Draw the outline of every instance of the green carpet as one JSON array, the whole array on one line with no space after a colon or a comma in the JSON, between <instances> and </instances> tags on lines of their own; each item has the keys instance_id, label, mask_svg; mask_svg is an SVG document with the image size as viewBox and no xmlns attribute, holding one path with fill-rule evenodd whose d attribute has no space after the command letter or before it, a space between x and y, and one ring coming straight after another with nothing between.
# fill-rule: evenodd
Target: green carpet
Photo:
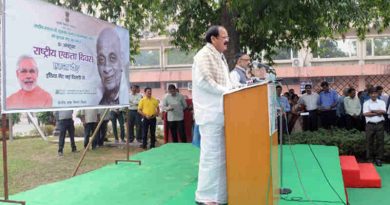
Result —
<instances>
[{"instance_id":1,"label":"green carpet","mask_svg":"<svg viewBox=\"0 0 390 205\"><path fill-rule=\"evenodd\" d=\"M129 163L112 164L91 172L66 180L38 187L32 190L9 197L15 200L25 200L28 205L74 205L78 204L87 205L106 205L111 204L115 205L128 204L147 205L194 204L194 192L197 180L199 150L190 144L168 144L159 148L138 154L131 158L142 160L142 166Z\"/></svg>"},{"instance_id":2,"label":"green carpet","mask_svg":"<svg viewBox=\"0 0 390 205\"><path fill-rule=\"evenodd\" d=\"M313 151L317 158L331 184L335 190L330 187L321 171L320 167L311 152L308 145L295 145L290 147L295 156L302 181L303 187L302 188L291 152L289 146L284 146L284 154L283 186L292 189L292 193L284 198L288 200L281 200L279 205L319 204L317 205L342 204L346 201L345 197L344 188L337 147L321 146L312 145ZM340 195L341 201L335 192L335 191ZM304 190L306 190L306 197L304 191Z\"/></svg>"},{"instance_id":3,"label":"green carpet","mask_svg":"<svg viewBox=\"0 0 390 205\"><path fill-rule=\"evenodd\" d=\"M365 205L390 204L389 200L390 188L390 165L385 165L382 167L376 167L377 170L382 180L382 188L349 188L347 189L348 193L349 201L351 205Z\"/></svg>"},{"instance_id":4,"label":"green carpet","mask_svg":"<svg viewBox=\"0 0 390 205\"><path fill-rule=\"evenodd\" d=\"M198 167L199 150L190 144L169 144L136 155L131 158L142 160L142 165L124 163L117 165L112 164L91 172L66 180L38 187L28 191L11 196L12 200L24 200L29 205L71 205L75 204L90 205L104 205L108 204L123 205L128 204L151 205L194 205L194 193L196 188ZM296 156L304 185L310 198L318 201L339 201L337 197L327 184L307 145L296 145L292 148ZM332 184L345 201L337 148L324 146L313 146L314 151L320 160ZM284 171L285 186L291 188L294 192L286 198L296 200L300 199L307 200L299 183L289 147L284 147L285 163ZM294 201L280 200L280 205L307 204ZM328 204L320 202L314 204Z\"/></svg>"}]
</instances>

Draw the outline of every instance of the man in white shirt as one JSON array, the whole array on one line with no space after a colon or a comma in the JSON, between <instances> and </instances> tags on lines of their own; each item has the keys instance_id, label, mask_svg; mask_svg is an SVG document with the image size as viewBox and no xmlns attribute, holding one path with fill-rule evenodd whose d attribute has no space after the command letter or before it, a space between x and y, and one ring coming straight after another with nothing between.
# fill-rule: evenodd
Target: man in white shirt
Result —
<instances>
[{"instance_id":1,"label":"man in white shirt","mask_svg":"<svg viewBox=\"0 0 390 205\"><path fill-rule=\"evenodd\" d=\"M379 85L380 86L376 86L376 87L378 94L378 99L382 100L384 101L386 106L386 111L388 107L387 105L389 105L389 95L383 92L383 87ZM385 131L389 132L390 131L388 115L387 112L386 112L384 116L385 118Z\"/></svg>"},{"instance_id":2,"label":"man in white shirt","mask_svg":"<svg viewBox=\"0 0 390 205\"><path fill-rule=\"evenodd\" d=\"M233 84L236 85L246 85L248 80L250 80L247 75L247 71L249 68L250 63L251 59L248 54L242 53L240 53L236 55L236 65L234 69L230 72L230 78Z\"/></svg>"},{"instance_id":3,"label":"man in white shirt","mask_svg":"<svg viewBox=\"0 0 390 205\"><path fill-rule=\"evenodd\" d=\"M134 140L134 126L135 128L136 134L135 132L137 142L140 143L142 142L141 118L141 117L138 111L138 105L141 99L142 99L142 95L139 92L139 86L137 85L132 85L131 88L131 93L129 96L129 108L128 121L129 129L128 133L129 139L129 143L132 143Z\"/></svg>"},{"instance_id":4,"label":"man in white shirt","mask_svg":"<svg viewBox=\"0 0 390 205\"><path fill-rule=\"evenodd\" d=\"M298 103L303 106L305 111L308 112L308 115L304 115L303 118L303 130L306 131L316 131L318 128L318 114L317 116L318 109L317 111L318 107L319 96L318 94L314 92L313 94L312 90L312 86L311 84L307 84L306 83L305 88L306 93L299 99Z\"/></svg>"},{"instance_id":5,"label":"man in white shirt","mask_svg":"<svg viewBox=\"0 0 390 205\"><path fill-rule=\"evenodd\" d=\"M366 101L363 105L363 114L366 118L366 137L367 141L366 148L366 155L367 159L373 159L373 160L377 166L382 166L382 162L384 151L384 120L385 120L383 116L385 113L386 106L384 101L377 99L378 94L375 88L371 88L368 93L369 93L371 99Z\"/></svg>"},{"instance_id":6,"label":"man in white shirt","mask_svg":"<svg viewBox=\"0 0 390 205\"><path fill-rule=\"evenodd\" d=\"M355 129L359 130L360 128L360 123L361 105L360 100L356 95L356 89L354 88L349 88L348 91L348 96L344 98L344 106L346 114L346 128L349 130L354 128Z\"/></svg>"},{"instance_id":7,"label":"man in white shirt","mask_svg":"<svg viewBox=\"0 0 390 205\"><path fill-rule=\"evenodd\" d=\"M205 39L207 43L194 57L194 63L192 69L193 100L195 120L199 126L200 134L202 136L199 166L198 184L195 196L195 200L199 204L214 205L227 203L226 176L226 163L225 148L224 125L223 102L222 104L223 93L229 90L232 86L229 76L228 66L223 53L227 48L229 37L225 28L221 26L212 26L207 30Z\"/></svg>"},{"instance_id":8,"label":"man in white shirt","mask_svg":"<svg viewBox=\"0 0 390 205\"><path fill-rule=\"evenodd\" d=\"M179 132L180 136L180 140L182 143L186 142L186 139L184 123L184 109L188 108L187 107L187 104L184 98L184 96L177 92L176 86L172 84L171 83L168 87L168 94L166 94L163 100L163 110L167 112L167 116L168 126L172 137L172 141L175 143L179 142L178 139L177 133Z\"/></svg>"}]
</instances>

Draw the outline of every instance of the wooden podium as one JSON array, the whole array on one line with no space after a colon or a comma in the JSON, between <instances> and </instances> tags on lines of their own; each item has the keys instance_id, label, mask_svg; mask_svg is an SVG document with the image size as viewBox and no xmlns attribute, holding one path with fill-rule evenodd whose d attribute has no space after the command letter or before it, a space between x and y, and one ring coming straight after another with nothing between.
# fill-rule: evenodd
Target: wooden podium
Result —
<instances>
[{"instance_id":1,"label":"wooden podium","mask_svg":"<svg viewBox=\"0 0 390 205\"><path fill-rule=\"evenodd\" d=\"M276 93L274 84L263 83L233 91L224 95L225 130L226 142L226 161L228 201L229 205L277 205L279 200L279 182L278 159L278 143L276 127Z\"/></svg>"}]
</instances>

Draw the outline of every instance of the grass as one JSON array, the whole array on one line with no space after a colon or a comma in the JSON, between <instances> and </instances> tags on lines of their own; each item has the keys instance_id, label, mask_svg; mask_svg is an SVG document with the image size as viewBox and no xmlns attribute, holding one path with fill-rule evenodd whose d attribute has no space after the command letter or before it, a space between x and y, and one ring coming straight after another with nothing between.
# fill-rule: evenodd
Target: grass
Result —
<instances>
[{"instance_id":1,"label":"grass","mask_svg":"<svg viewBox=\"0 0 390 205\"><path fill-rule=\"evenodd\" d=\"M27 139L20 139L12 141L7 141L8 155L8 171L9 193L10 195L31 189L40 185L63 180L71 176L81 156L83 148L83 142L76 142L77 147L80 152L76 153L71 153L70 143L65 144L63 157L58 157L57 153L58 149L58 144L44 141L40 138L29 138ZM81 174L87 172L97 169L108 164L114 163L116 159L126 159L126 148L108 147L103 147L93 151L89 150L87 153L82 164L79 169L77 174ZM2 152L1 150L0 167L0 196L4 196L3 181L3 169ZM130 148L130 155L137 153L143 150L132 145Z\"/></svg>"}]
</instances>

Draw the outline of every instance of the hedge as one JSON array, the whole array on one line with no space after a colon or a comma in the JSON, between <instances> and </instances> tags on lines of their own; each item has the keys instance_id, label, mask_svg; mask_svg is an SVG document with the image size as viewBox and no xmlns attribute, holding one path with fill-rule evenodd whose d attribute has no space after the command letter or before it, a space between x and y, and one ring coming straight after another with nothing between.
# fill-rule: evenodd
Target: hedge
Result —
<instances>
[{"instance_id":1,"label":"hedge","mask_svg":"<svg viewBox=\"0 0 390 205\"><path fill-rule=\"evenodd\" d=\"M352 130L338 129L328 130L320 129L320 130L313 132L308 131L304 132L297 132L291 134L290 139L286 138L284 142L294 144L312 144L319 145L338 146L340 155L355 155L358 159L363 160L365 159L365 152L366 140L365 133L357 130ZM390 161L390 135L386 133L385 136L385 150L384 157L386 161Z\"/></svg>"}]
</instances>

